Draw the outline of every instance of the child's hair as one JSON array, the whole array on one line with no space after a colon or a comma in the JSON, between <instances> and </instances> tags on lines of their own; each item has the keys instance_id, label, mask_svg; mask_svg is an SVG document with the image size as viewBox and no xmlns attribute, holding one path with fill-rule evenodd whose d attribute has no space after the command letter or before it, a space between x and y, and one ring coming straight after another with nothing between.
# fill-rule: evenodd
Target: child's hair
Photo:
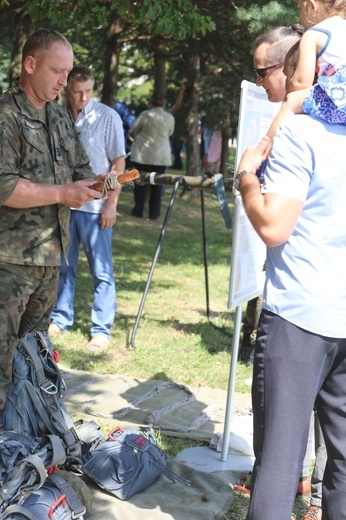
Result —
<instances>
[{"instance_id":1,"label":"child's hair","mask_svg":"<svg viewBox=\"0 0 346 520\"><path fill-rule=\"evenodd\" d=\"M286 71L285 71L287 78L286 85L286 89L288 88L288 84L287 82L291 79L296 68L298 63L299 55L300 40L298 40L289 50L286 55L285 60L285 67ZM314 83L317 81L317 71L315 74Z\"/></svg>"},{"instance_id":2,"label":"child's hair","mask_svg":"<svg viewBox=\"0 0 346 520\"><path fill-rule=\"evenodd\" d=\"M346 5L345 0L318 0L324 9L323 14L323 19L338 15L346 19ZM314 13L311 13L308 21L310 25L314 25L321 21L319 13L316 17ZM300 0L300 4L302 4L306 7L308 0Z\"/></svg>"},{"instance_id":3,"label":"child's hair","mask_svg":"<svg viewBox=\"0 0 346 520\"><path fill-rule=\"evenodd\" d=\"M285 60L285 64L288 64L291 70L293 71L296 69L298 62L299 52L300 40L298 40L289 50L286 55Z\"/></svg>"},{"instance_id":4,"label":"child's hair","mask_svg":"<svg viewBox=\"0 0 346 520\"><path fill-rule=\"evenodd\" d=\"M321 3L325 6L328 16L333 15L339 15L346 18L346 5L345 0L320 0Z\"/></svg>"}]
</instances>

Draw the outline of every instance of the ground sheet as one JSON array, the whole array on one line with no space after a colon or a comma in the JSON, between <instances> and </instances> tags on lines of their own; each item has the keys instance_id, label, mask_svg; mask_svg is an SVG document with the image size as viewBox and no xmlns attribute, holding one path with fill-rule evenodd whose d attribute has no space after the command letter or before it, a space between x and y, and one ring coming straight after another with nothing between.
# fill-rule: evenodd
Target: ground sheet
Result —
<instances>
[{"instance_id":1,"label":"ground sheet","mask_svg":"<svg viewBox=\"0 0 346 520\"><path fill-rule=\"evenodd\" d=\"M161 431L167 435L196 439L208 442L219 432L223 432L227 395L226 391L204 388L193 389L171 382L166 383L155 380L143 380L117 376L97 375L61 367L67 385L66 406L73 419L94 420L102 426L104 432L117 426L133 429L148 426ZM93 519L116 520L120 519L141 520L171 519L180 520L214 520L221 519L231 506L233 494L232 484L238 481L242 471L231 471L202 472L188 466L179 460L170 458L168 464L175 472L192 482L191 486L172 482L163 475L151 486L127 501L122 501L100 489L87 478L83 477L90 487L93 498L93 508L88 518ZM235 394L234 399L233 416L250 416L250 394ZM202 500L206 492L209 500Z\"/></svg>"}]
</instances>

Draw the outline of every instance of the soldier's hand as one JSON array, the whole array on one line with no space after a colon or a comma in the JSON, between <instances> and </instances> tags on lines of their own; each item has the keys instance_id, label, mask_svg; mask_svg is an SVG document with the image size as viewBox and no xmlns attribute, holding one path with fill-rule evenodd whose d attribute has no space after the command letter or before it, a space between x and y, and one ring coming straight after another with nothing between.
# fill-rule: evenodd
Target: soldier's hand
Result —
<instances>
[{"instance_id":1,"label":"soldier's hand","mask_svg":"<svg viewBox=\"0 0 346 520\"><path fill-rule=\"evenodd\" d=\"M71 207L78 208L82 206L86 203L91 201L95 199L100 199L101 193L89 187L95 184L95 179L86 179L84 180L80 180L64 186L63 195L63 203Z\"/></svg>"}]
</instances>

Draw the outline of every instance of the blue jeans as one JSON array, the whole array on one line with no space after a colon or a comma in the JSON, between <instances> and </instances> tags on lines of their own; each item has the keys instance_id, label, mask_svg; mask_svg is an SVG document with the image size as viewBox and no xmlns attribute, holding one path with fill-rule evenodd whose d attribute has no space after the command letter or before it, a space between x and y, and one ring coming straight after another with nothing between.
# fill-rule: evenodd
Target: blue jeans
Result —
<instances>
[{"instance_id":1,"label":"blue jeans","mask_svg":"<svg viewBox=\"0 0 346 520\"><path fill-rule=\"evenodd\" d=\"M94 299L91 311L91 321L93 325L91 329L91 338L96 334L103 334L110 338L110 330L115 318L116 304L116 292L112 258L112 228L104 230L100 228L100 215L76 210L72 210L70 224L70 246L68 254L68 266L63 258L62 261L58 289L57 302L51 314L52 321L58 325L61 330L66 331L74 324L74 301L80 244L83 246L88 262L91 274L94 280Z\"/></svg>"},{"instance_id":2,"label":"blue jeans","mask_svg":"<svg viewBox=\"0 0 346 520\"><path fill-rule=\"evenodd\" d=\"M345 491L346 469L346 339L329 338L310 333L267 311L262 310L258 328L255 352L252 392L254 419L254 449L256 458L252 478L252 490L247 520L290 520L308 438L310 419L314 405L322 428L328 455L323 480L323 520L346 520L346 495ZM275 493L271 493L273 482L275 483Z\"/></svg>"}]
</instances>

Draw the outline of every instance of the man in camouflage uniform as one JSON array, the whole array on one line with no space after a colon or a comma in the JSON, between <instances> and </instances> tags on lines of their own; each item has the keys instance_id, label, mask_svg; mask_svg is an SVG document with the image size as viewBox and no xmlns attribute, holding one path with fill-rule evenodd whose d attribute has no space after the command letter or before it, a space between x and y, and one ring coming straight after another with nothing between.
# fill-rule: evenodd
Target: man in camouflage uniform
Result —
<instances>
[{"instance_id":1,"label":"man in camouflage uniform","mask_svg":"<svg viewBox=\"0 0 346 520\"><path fill-rule=\"evenodd\" d=\"M4 406L7 388L11 378L13 356L11 348L24 333L37 329L46 330L50 322L50 314L56 298L61 251L67 254L69 238L69 222L70 206L79 207L101 195L90 187L95 181L95 176L89 165L89 160L76 132L73 121L65 108L58 105L54 102L61 88L66 86L67 76L73 65L73 52L70 44L61 34L51 30L40 29L29 38L23 48L21 77L18 84L0 97L0 234L1 238L0 261L1 290L0 295L0 417Z\"/></svg>"}]
</instances>

